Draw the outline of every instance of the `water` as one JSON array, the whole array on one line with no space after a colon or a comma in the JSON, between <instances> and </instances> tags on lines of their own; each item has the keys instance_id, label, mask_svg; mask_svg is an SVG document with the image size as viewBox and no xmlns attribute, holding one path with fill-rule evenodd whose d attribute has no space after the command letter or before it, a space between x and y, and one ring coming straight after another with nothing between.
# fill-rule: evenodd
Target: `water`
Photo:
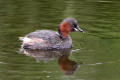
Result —
<instances>
[{"instance_id":1,"label":"water","mask_svg":"<svg viewBox=\"0 0 120 80\"><path fill-rule=\"evenodd\" d=\"M120 47L120 5L120 1L118 0L64 0L55 0L51 1L47 0L0 0L0 80L120 80L120 75L119 77L120 71L119 72L120 63L120 51L119 53ZM62 20L67 17L73 17L77 19L80 27L86 32L84 34L82 33L77 32L70 34L73 40L74 47L70 53L69 55L59 55L46 57L42 56L44 58L37 58L33 55L34 56L23 54L23 53L19 51L21 43L18 38L33 31L40 29L47 29L57 31L59 25ZM66 56L65 60L73 66L75 65L75 69L71 73L71 75L67 75L60 65L61 56ZM36 56L40 56L42 55L38 55ZM62 52L57 52L60 53Z\"/></svg>"}]
</instances>

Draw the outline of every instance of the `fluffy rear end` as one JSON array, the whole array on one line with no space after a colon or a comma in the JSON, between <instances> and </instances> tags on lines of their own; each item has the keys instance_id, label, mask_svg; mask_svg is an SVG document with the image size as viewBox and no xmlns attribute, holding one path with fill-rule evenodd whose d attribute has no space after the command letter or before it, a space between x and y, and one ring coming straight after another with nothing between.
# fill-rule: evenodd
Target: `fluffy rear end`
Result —
<instances>
[{"instance_id":1,"label":"fluffy rear end","mask_svg":"<svg viewBox=\"0 0 120 80\"><path fill-rule=\"evenodd\" d=\"M33 38L23 37L18 38L22 41L22 43L21 47L25 49L41 49L45 47L46 45L45 41L43 39L39 38Z\"/></svg>"}]
</instances>

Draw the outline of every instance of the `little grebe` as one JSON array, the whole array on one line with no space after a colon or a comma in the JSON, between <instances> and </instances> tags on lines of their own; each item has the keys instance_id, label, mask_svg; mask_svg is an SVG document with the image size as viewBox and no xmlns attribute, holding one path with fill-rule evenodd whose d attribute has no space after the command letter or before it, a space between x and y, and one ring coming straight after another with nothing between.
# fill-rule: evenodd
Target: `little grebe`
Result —
<instances>
[{"instance_id":1,"label":"little grebe","mask_svg":"<svg viewBox=\"0 0 120 80\"><path fill-rule=\"evenodd\" d=\"M49 30L38 30L34 32L28 34L24 37L20 37L20 41L21 40L23 41L22 46L22 48L27 49L37 49L46 50L50 50L57 49L55 50L63 49L72 48L72 40L70 36L69 37L69 33L74 32L76 30L82 32L84 31L78 26L78 25L77 21L75 19L71 18L67 18L63 20L59 27L58 32L56 32Z\"/></svg>"}]
</instances>

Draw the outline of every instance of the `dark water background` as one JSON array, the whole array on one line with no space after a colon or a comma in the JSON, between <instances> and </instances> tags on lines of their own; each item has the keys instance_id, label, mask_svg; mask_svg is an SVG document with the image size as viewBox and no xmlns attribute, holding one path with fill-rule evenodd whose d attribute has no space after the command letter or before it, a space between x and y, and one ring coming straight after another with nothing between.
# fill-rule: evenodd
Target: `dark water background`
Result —
<instances>
[{"instance_id":1,"label":"dark water background","mask_svg":"<svg viewBox=\"0 0 120 80\"><path fill-rule=\"evenodd\" d=\"M120 65L120 0L0 0L0 80L120 80L120 69L119 71ZM67 17L72 17L77 19L80 27L86 32L84 34L82 33L77 32L70 34L73 40L74 47L72 51L73 51L71 55L69 57L70 60L74 61L78 64L84 63L78 67L77 66L76 72L72 75L71 76L65 75L64 71L60 69L58 58L55 58L49 61L41 61L38 63L33 57L29 57L24 54L20 54L19 50L20 48L21 43L18 38L25 35L26 34L39 29L47 29L57 31L59 25L62 20Z\"/></svg>"}]
</instances>

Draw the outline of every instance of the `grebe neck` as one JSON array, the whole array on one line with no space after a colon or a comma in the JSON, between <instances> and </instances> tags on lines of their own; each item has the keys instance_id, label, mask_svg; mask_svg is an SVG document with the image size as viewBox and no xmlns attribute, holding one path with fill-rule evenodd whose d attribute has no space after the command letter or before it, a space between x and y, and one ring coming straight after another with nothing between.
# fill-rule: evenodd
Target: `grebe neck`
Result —
<instances>
[{"instance_id":1,"label":"grebe neck","mask_svg":"<svg viewBox=\"0 0 120 80\"><path fill-rule=\"evenodd\" d=\"M71 32L71 28L69 23L65 22L63 22L60 26L58 30L58 31L60 35L60 37L68 37L70 32Z\"/></svg>"}]
</instances>

